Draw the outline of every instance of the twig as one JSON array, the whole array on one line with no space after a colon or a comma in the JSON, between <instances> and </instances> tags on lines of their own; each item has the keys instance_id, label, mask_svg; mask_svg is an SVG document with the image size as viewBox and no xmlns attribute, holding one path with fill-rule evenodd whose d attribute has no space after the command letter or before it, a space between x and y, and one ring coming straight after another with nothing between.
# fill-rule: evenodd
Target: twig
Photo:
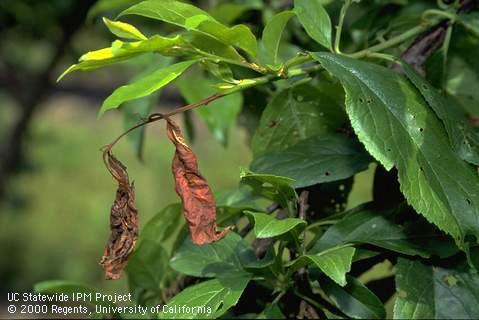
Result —
<instances>
[{"instance_id":1,"label":"twig","mask_svg":"<svg viewBox=\"0 0 479 320\"><path fill-rule=\"evenodd\" d=\"M422 73L422 67L432 54L442 45L450 22L445 20L418 36L415 40L401 55L402 60L411 65L418 71ZM479 4L479 0L465 0L461 2L461 6L457 11L458 14L465 14L473 10Z\"/></svg>"},{"instance_id":2,"label":"twig","mask_svg":"<svg viewBox=\"0 0 479 320\"><path fill-rule=\"evenodd\" d=\"M129 133L137 129L150 123L158 121L189 110L193 109L197 107L206 105L226 95L227 94L223 94L217 93L206 98L191 104L186 105L176 109L168 113L153 113L145 120L130 128L124 132L119 136L111 143L101 148L104 153L109 152L119 140Z\"/></svg>"},{"instance_id":3,"label":"twig","mask_svg":"<svg viewBox=\"0 0 479 320\"><path fill-rule=\"evenodd\" d=\"M307 219L306 218L306 213L309 207L308 203L309 191L305 190L303 190L300 195L299 198L299 204L298 217L303 220Z\"/></svg>"}]
</instances>

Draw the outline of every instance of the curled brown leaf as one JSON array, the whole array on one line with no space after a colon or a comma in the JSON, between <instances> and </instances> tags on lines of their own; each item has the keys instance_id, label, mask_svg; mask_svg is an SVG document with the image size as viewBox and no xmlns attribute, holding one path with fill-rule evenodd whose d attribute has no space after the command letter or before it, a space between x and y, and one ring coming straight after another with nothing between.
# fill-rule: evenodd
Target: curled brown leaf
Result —
<instances>
[{"instance_id":1,"label":"curled brown leaf","mask_svg":"<svg viewBox=\"0 0 479 320\"><path fill-rule=\"evenodd\" d=\"M126 267L129 256L133 250L138 236L138 212L135 206L135 195L133 182L130 184L126 167L107 150L103 154L105 164L112 175L118 183L115 200L111 208L110 221L110 227L111 233L103 255L100 262L105 272L105 279L119 279L121 275L122 270Z\"/></svg>"},{"instance_id":2,"label":"curled brown leaf","mask_svg":"<svg viewBox=\"0 0 479 320\"><path fill-rule=\"evenodd\" d=\"M198 168L197 159L194 153L185 142L180 129L171 119L166 118L167 122L167 132L169 139L176 145L176 151L173 160L172 169L175 180L176 190L182 201L184 215L188 225L191 237L193 243L200 245L217 241L224 237L231 227L218 231L216 223L216 204L211 190L205 178L199 173Z\"/></svg>"}]
</instances>

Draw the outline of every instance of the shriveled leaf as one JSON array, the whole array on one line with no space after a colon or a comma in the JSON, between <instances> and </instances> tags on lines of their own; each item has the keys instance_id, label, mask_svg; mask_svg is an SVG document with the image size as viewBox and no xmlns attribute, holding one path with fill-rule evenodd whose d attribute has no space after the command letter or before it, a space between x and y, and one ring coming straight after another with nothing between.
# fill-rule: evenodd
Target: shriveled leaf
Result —
<instances>
[{"instance_id":1,"label":"shriveled leaf","mask_svg":"<svg viewBox=\"0 0 479 320\"><path fill-rule=\"evenodd\" d=\"M185 142L180 129L171 119L167 119L167 134L170 140L174 143L176 150L172 167L173 175L175 179L176 191L181 198L183 209L183 213L189 228L192 242L198 245L214 242L222 239L231 228L229 227L221 231L217 231L216 218L216 206L213 194L205 178L199 172L196 156Z\"/></svg>"},{"instance_id":2,"label":"shriveled leaf","mask_svg":"<svg viewBox=\"0 0 479 320\"><path fill-rule=\"evenodd\" d=\"M270 19L267 23L263 31L261 43L264 49L260 51L260 59L263 63L275 66L280 62L278 58L279 48L283 31L286 25L290 19L295 14L291 11L284 11L277 14Z\"/></svg>"},{"instance_id":3,"label":"shriveled leaf","mask_svg":"<svg viewBox=\"0 0 479 320\"><path fill-rule=\"evenodd\" d=\"M282 151L271 152L257 158L251 163L251 169L255 172L288 177L294 179L294 186L298 188L326 182L335 181L347 178L361 171L366 170L372 159L359 142L355 139L342 134L328 134L326 135L314 136L298 143Z\"/></svg>"},{"instance_id":4,"label":"shriveled leaf","mask_svg":"<svg viewBox=\"0 0 479 320\"><path fill-rule=\"evenodd\" d=\"M312 55L330 72L340 79L346 91L346 107L353 127L360 140L366 148L387 170L395 166L398 170L401 190L410 204L421 214L444 231L453 236L459 246L465 250L464 238L468 235L479 236L479 178L475 169L462 161L450 147L447 135L442 124L417 90L406 80L392 71L380 66L338 55L326 53L316 53Z\"/></svg>"},{"instance_id":5,"label":"shriveled leaf","mask_svg":"<svg viewBox=\"0 0 479 320\"><path fill-rule=\"evenodd\" d=\"M326 278L320 281L321 288L333 303L344 313L348 316L355 319L386 319L386 312L384 306L379 298L365 286L358 281L353 277L347 275L347 285L343 287L339 286L335 283Z\"/></svg>"},{"instance_id":6,"label":"shriveled leaf","mask_svg":"<svg viewBox=\"0 0 479 320\"><path fill-rule=\"evenodd\" d=\"M146 96L160 89L178 77L188 68L197 61L185 61L167 67L161 68L127 85L122 86L118 88L104 101L99 113L100 115L108 110L116 108L124 102L132 100Z\"/></svg>"},{"instance_id":7,"label":"shriveled leaf","mask_svg":"<svg viewBox=\"0 0 479 320\"><path fill-rule=\"evenodd\" d=\"M257 212L245 211L245 213L252 217L254 221L254 232L257 238L269 238L279 236L284 234L296 228L306 227L306 223L304 220L296 218L288 218L279 220L272 216L264 213Z\"/></svg>"},{"instance_id":8,"label":"shriveled leaf","mask_svg":"<svg viewBox=\"0 0 479 320\"><path fill-rule=\"evenodd\" d=\"M396 278L397 298L394 307L394 318L401 319L471 319L476 318L479 313L479 277L476 271L470 270L466 268L445 268L436 266L426 265L418 261L404 259L400 258L396 267Z\"/></svg>"},{"instance_id":9,"label":"shriveled leaf","mask_svg":"<svg viewBox=\"0 0 479 320\"><path fill-rule=\"evenodd\" d=\"M282 207L287 208L290 202L295 202L297 198L296 192L292 186L294 182L292 179L284 177L262 174L257 174L242 168L240 175L242 185L243 183L253 188L254 193L263 197L281 204Z\"/></svg>"},{"instance_id":10,"label":"shriveled leaf","mask_svg":"<svg viewBox=\"0 0 479 320\"><path fill-rule=\"evenodd\" d=\"M163 308L163 312L159 314L159 319L214 319L221 316L237 303L250 279L250 276L241 275L237 275L233 278L217 278L200 283L185 289L168 302L167 306ZM178 306L196 307L191 309L179 307ZM212 313L208 313L209 308L211 308Z\"/></svg>"},{"instance_id":11,"label":"shriveled leaf","mask_svg":"<svg viewBox=\"0 0 479 320\"><path fill-rule=\"evenodd\" d=\"M103 17L103 21L110 31L114 34L120 38L135 40L147 40L147 37L140 32L136 27L130 24L119 21L113 21Z\"/></svg>"},{"instance_id":12,"label":"shriveled leaf","mask_svg":"<svg viewBox=\"0 0 479 320\"><path fill-rule=\"evenodd\" d=\"M302 140L315 136L321 137L327 133L335 132L339 128L348 120L341 105L317 87L306 84L286 89L277 94L267 106L262 115L260 123L253 138L252 145L252 150L255 158L268 152L279 151L284 150Z\"/></svg>"},{"instance_id":13,"label":"shriveled leaf","mask_svg":"<svg viewBox=\"0 0 479 320\"><path fill-rule=\"evenodd\" d=\"M351 247L335 247L316 254L309 254L301 256L291 263L289 273L291 273L298 269L307 265L312 264L319 268L320 270L335 282L341 286L346 286L346 274L351 270L351 266L355 251L355 248Z\"/></svg>"},{"instance_id":14,"label":"shriveled leaf","mask_svg":"<svg viewBox=\"0 0 479 320\"><path fill-rule=\"evenodd\" d=\"M294 11L305 30L310 37L320 44L329 49L331 48L331 34L332 30L330 17L321 3L321 0L294 0Z\"/></svg>"},{"instance_id":15,"label":"shriveled leaf","mask_svg":"<svg viewBox=\"0 0 479 320\"><path fill-rule=\"evenodd\" d=\"M176 55L175 50L185 45L182 36L177 36L170 38L168 38L156 35L146 40L130 42L128 42L117 40L113 42L111 47L101 49L89 52L81 56L78 63L71 66L58 77L57 81L59 81L68 74L74 71L80 70L84 71L96 69L125 61L132 58L145 53L160 53L164 55Z\"/></svg>"},{"instance_id":16,"label":"shriveled leaf","mask_svg":"<svg viewBox=\"0 0 479 320\"><path fill-rule=\"evenodd\" d=\"M243 103L243 98L241 93L236 93L224 97L199 108L195 108L193 112L205 121L210 131L218 141L227 146L228 138L228 133L230 129L234 125ZM186 77L177 83L180 92L188 103L194 103L213 94L218 91L214 86L214 81L197 74L192 74L188 77Z\"/></svg>"},{"instance_id":17,"label":"shriveled leaf","mask_svg":"<svg viewBox=\"0 0 479 320\"><path fill-rule=\"evenodd\" d=\"M120 16L129 15L138 15L162 21L204 34L214 39L227 45L233 45L243 50L253 57L256 57L256 39L248 27L244 25L237 25L230 28L220 23L204 11L192 5L183 2L172 0L164 0L160 1L152 0L147 0L131 7L121 13Z\"/></svg>"},{"instance_id":18,"label":"shriveled leaf","mask_svg":"<svg viewBox=\"0 0 479 320\"><path fill-rule=\"evenodd\" d=\"M415 219L413 215L409 213L407 208L400 208L389 210L383 210L375 209L372 204L366 204L358 207L350 211L338 222L329 228L315 244L310 251L312 253L318 253L328 249L347 244L369 244L404 254L413 255L419 255L425 257L435 254L442 256L448 256L457 252L455 247L453 241L427 223L423 218ZM403 217L404 223L398 220Z\"/></svg>"},{"instance_id":19,"label":"shriveled leaf","mask_svg":"<svg viewBox=\"0 0 479 320\"><path fill-rule=\"evenodd\" d=\"M464 160L479 166L479 134L473 126L469 122L465 114L453 101L440 94L435 88L417 74L414 69L406 64L401 64L406 75L421 93L429 105L443 122L453 148L458 155Z\"/></svg>"},{"instance_id":20,"label":"shriveled leaf","mask_svg":"<svg viewBox=\"0 0 479 320\"><path fill-rule=\"evenodd\" d=\"M101 265L105 271L105 278L114 280L119 279L123 270L127 266L128 259L135 246L138 235L138 211L135 205L135 195L133 183L130 184L128 174L125 166L112 155L109 150L103 154L105 165L118 184L115 201L111 208L110 219L110 229L111 233L103 255L100 262Z\"/></svg>"},{"instance_id":21,"label":"shriveled leaf","mask_svg":"<svg viewBox=\"0 0 479 320\"><path fill-rule=\"evenodd\" d=\"M206 244L202 246L198 246L192 243L190 239L186 239L170 261L170 266L178 272L188 275L198 277L214 277L231 274L245 273L243 265L242 259L247 258L245 262L249 261L249 252L252 250L246 241L245 241L236 233L230 232L221 240L210 244Z\"/></svg>"}]
</instances>

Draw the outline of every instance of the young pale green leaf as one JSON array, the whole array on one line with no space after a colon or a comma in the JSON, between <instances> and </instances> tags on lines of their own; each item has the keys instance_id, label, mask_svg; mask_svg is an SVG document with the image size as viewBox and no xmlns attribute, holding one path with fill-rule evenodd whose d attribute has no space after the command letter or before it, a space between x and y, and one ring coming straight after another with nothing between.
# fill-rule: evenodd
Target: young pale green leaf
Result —
<instances>
[{"instance_id":1,"label":"young pale green leaf","mask_svg":"<svg viewBox=\"0 0 479 320\"><path fill-rule=\"evenodd\" d=\"M284 177L262 174L257 174L242 168L241 174L240 172L241 183L250 186L253 190L255 194L260 195L265 198L279 203L284 208L289 208L291 202L296 202L297 196L295 189L292 187L294 180Z\"/></svg>"},{"instance_id":2,"label":"young pale green leaf","mask_svg":"<svg viewBox=\"0 0 479 320\"><path fill-rule=\"evenodd\" d=\"M243 104L243 98L240 92L223 97L199 108L195 108L194 111L199 117L205 121L210 131L219 142L226 146L228 141L228 132L234 124ZM214 86L215 82L198 74L192 74L187 78L181 79L175 84L182 95L188 103L193 103L209 96L218 91Z\"/></svg>"},{"instance_id":3,"label":"young pale green leaf","mask_svg":"<svg viewBox=\"0 0 479 320\"><path fill-rule=\"evenodd\" d=\"M350 211L338 222L329 228L315 244L311 249L309 253L318 253L339 246L347 244L368 244L409 255L417 255L427 257L436 254L442 256L449 256L457 252L452 240L434 228L422 218L410 220L400 225L398 219L407 215L409 209L405 208L400 208L392 210L379 210L374 208L372 204L366 204L358 207Z\"/></svg>"},{"instance_id":4,"label":"young pale green leaf","mask_svg":"<svg viewBox=\"0 0 479 320\"><path fill-rule=\"evenodd\" d=\"M332 29L330 17L325 9L319 0L294 0L294 10L300 22L309 36L317 42L327 48L331 50L331 37Z\"/></svg>"},{"instance_id":5,"label":"young pale green leaf","mask_svg":"<svg viewBox=\"0 0 479 320\"><path fill-rule=\"evenodd\" d=\"M110 20L104 17L103 20L104 23L113 34L121 38L135 40L147 40L147 37L140 32L135 26L123 22Z\"/></svg>"},{"instance_id":6,"label":"young pale green leaf","mask_svg":"<svg viewBox=\"0 0 479 320\"><path fill-rule=\"evenodd\" d=\"M104 101L99 113L101 115L108 110L116 108L124 102L132 100L146 96L160 89L178 77L188 68L197 61L193 60L191 61L185 61L163 68L161 68L127 85L122 86L118 88Z\"/></svg>"},{"instance_id":7,"label":"young pale green leaf","mask_svg":"<svg viewBox=\"0 0 479 320\"><path fill-rule=\"evenodd\" d=\"M232 278L218 278L206 281L187 288L182 291L169 301L166 306L162 308L163 312L158 315L160 319L217 319L229 310L233 306L235 306L251 278L239 274ZM184 309L183 305L189 307Z\"/></svg>"},{"instance_id":8,"label":"young pale green leaf","mask_svg":"<svg viewBox=\"0 0 479 320\"><path fill-rule=\"evenodd\" d=\"M254 172L270 174L289 177L295 180L294 186L298 188L326 182L335 181L347 178L361 171L366 170L372 159L360 143L356 140L343 134L327 134L329 135L314 136L298 143L285 150L268 153L255 159L251 164L251 168Z\"/></svg>"},{"instance_id":9,"label":"young pale green leaf","mask_svg":"<svg viewBox=\"0 0 479 320\"><path fill-rule=\"evenodd\" d=\"M167 38L159 36L154 36L146 40L131 42L125 42L118 40L114 41L111 47L89 52L81 56L78 63L71 66L59 76L58 81L71 72L78 70L86 71L87 70L92 70L125 61L132 58L145 53L149 53L153 52L165 55L175 55L173 48L177 47L178 48L185 45L182 37L178 36L171 38Z\"/></svg>"},{"instance_id":10,"label":"young pale green leaf","mask_svg":"<svg viewBox=\"0 0 479 320\"><path fill-rule=\"evenodd\" d=\"M282 91L274 97L263 112L260 122L252 141L252 150L255 158L266 153L284 150L300 141L313 136L322 136L328 133L334 132L346 122L347 118L341 105L328 96L321 90L308 84L305 84L286 89Z\"/></svg>"},{"instance_id":11,"label":"young pale green leaf","mask_svg":"<svg viewBox=\"0 0 479 320\"><path fill-rule=\"evenodd\" d=\"M67 294L75 294L79 293L90 294L93 298L99 291L79 283L71 281L59 280L50 280L37 283L34 286L34 291L38 293L47 294L58 294L62 293ZM94 305L104 306L106 307L111 306L115 306L115 304L101 299L97 300L93 299L88 302Z\"/></svg>"},{"instance_id":12,"label":"young pale green leaf","mask_svg":"<svg viewBox=\"0 0 479 320\"><path fill-rule=\"evenodd\" d=\"M296 218L288 218L280 220L276 219L276 218L264 213L248 211L244 212L253 218L254 222L254 232L257 238L269 238L279 236L284 234L296 228L303 228L306 226L306 222L304 220Z\"/></svg>"},{"instance_id":13,"label":"young pale green leaf","mask_svg":"<svg viewBox=\"0 0 479 320\"><path fill-rule=\"evenodd\" d=\"M229 274L245 273L242 263L242 259L248 256L248 252L252 250L248 244L236 233L230 232L222 240L209 244L199 246L192 243L190 238L186 239L170 261L170 265L174 270L187 275L198 277L211 277Z\"/></svg>"},{"instance_id":14,"label":"young pale green leaf","mask_svg":"<svg viewBox=\"0 0 479 320\"><path fill-rule=\"evenodd\" d=\"M352 262L355 252L355 248L351 247L346 247L337 247L326 250L316 254L309 254L301 256L292 263L288 272L291 273L306 265L313 264L316 266L325 274L335 282L341 286L346 286L346 275L351 269Z\"/></svg>"},{"instance_id":15,"label":"young pale green leaf","mask_svg":"<svg viewBox=\"0 0 479 320\"><path fill-rule=\"evenodd\" d=\"M290 19L295 14L291 11L283 11L273 16L267 23L263 31L261 43L264 49L260 51L260 59L263 63L268 64L274 66L279 63L278 55L281 38L284 29L286 25Z\"/></svg>"},{"instance_id":16,"label":"young pale green leaf","mask_svg":"<svg viewBox=\"0 0 479 320\"><path fill-rule=\"evenodd\" d=\"M476 318L479 313L479 277L476 271L459 268L444 269L440 267L422 264L421 262L399 258L396 268L396 280L397 298L394 307L394 319L471 319Z\"/></svg>"},{"instance_id":17,"label":"young pale green leaf","mask_svg":"<svg viewBox=\"0 0 479 320\"><path fill-rule=\"evenodd\" d=\"M326 278L320 280L320 285L322 290L339 309L348 316L355 319L386 319L386 312L384 306L379 298L365 286L353 277L347 275L347 285L343 287L339 286L335 283Z\"/></svg>"},{"instance_id":18,"label":"young pale green leaf","mask_svg":"<svg viewBox=\"0 0 479 320\"><path fill-rule=\"evenodd\" d=\"M227 45L233 45L243 50L253 57L256 57L256 39L248 27L244 25L237 25L230 28L220 23L204 11L190 4L173 0L164 0L160 1L152 0L146 0L123 11L119 16L130 15L138 15L166 22L191 30L202 33L214 39Z\"/></svg>"},{"instance_id":19,"label":"young pale green leaf","mask_svg":"<svg viewBox=\"0 0 479 320\"><path fill-rule=\"evenodd\" d=\"M406 63L401 64L406 75L421 93L429 105L443 122L452 146L457 154L464 160L479 166L479 134L473 126L469 122L466 116L452 100L448 99L442 95L431 85L418 74Z\"/></svg>"},{"instance_id":20,"label":"young pale green leaf","mask_svg":"<svg viewBox=\"0 0 479 320\"><path fill-rule=\"evenodd\" d=\"M338 55L326 53L316 53L312 56L321 63L323 67L340 79L346 91L346 109L354 129L360 140L366 148L387 170L395 166L398 170L401 190L410 204L421 214L444 231L453 236L457 243L463 249L467 249L463 241L467 235L479 236L479 178L476 170L460 159L450 146L448 138L443 126L432 110L428 106L418 91L406 80L389 69L373 64Z\"/></svg>"}]
</instances>

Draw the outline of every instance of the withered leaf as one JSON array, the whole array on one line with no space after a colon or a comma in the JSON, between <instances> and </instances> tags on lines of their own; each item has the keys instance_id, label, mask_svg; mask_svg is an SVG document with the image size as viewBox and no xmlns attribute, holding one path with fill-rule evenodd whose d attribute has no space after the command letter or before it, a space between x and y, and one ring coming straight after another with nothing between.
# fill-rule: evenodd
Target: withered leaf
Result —
<instances>
[{"instance_id":1,"label":"withered leaf","mask_svg":"<svg viewBox=\"0 0 479 320\"><path fill-rule=\"evenodd\" d=\"M106 151L103 155L107 168L118 183L115 200L111 208L110 221L110 225L111 233L103 255L100 262L105 272L105 278L115 280L120 278L122 270L126 267L129 256L133 250L138 236L138 212L135 206L135 195L133 182L130 185L128 174L125 166L112 155L110 151Z\"/></svg>"},{"instance_id":2,"label":"withered leaf","mask_svg":"<svg viewBox=\"0 0 479 320\"><path fill-rule=\"evenodd\" d=\"M216 218L216 204L211 190L205 178L199 173L197 159L194 153L185 142L180 129L172 120L167 118L167 132L169 139L176 145L176 151L173 160L172 169L175 180L176 187L176 191L182 200L183 212L188 225L191 237L193 243L200 245L217 241L224 237L231 227L226 228L221 231L217 231Z\"/></svg>"}]
</instances>

